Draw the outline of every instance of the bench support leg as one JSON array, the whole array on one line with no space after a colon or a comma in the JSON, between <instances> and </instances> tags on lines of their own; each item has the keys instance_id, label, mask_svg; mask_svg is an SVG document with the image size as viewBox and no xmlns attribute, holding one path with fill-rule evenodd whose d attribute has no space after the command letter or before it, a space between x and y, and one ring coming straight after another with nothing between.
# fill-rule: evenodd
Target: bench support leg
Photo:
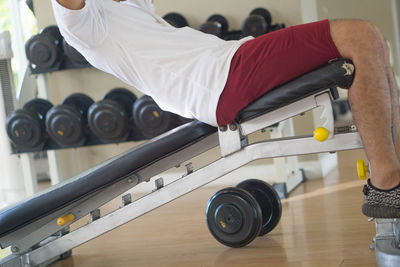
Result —
<instances>
[{"instance_id":1,"label":"bench support leg","mask_svg":"<svg viewBox=\"0 0 400 267\"><path fill-rule=\"evenodd\" d=\"M376 235L370 248L375 250L377 262L380 267L400 266L400 219L375 219L376 229Z\"/></svg>"}]
</instances>

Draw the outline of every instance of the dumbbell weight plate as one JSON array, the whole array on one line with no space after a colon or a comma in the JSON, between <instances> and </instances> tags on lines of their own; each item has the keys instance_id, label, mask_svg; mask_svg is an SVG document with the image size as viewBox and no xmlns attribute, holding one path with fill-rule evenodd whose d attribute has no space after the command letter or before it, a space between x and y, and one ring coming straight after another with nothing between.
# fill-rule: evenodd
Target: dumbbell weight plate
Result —
<instances>
[{"instance_id":1,"label":"dumbbell weight plate","mask_svg":"<svg viewBox=\"0 0 400 267\"><path fill-rule=\"evenodd\" d=\"M273 24L275 25L270 25L269 30L269 32L271 32L283 29L285 28L285 24Z\"/></svg>"},{"instance_id":2,"label":"dumbbell weight plate","mask_svg":"<svg viewBox=\"0 0 400 267\"><path fill-rule=\"evenodd\" d=\"M32 12L34 14L35 14L34 9L33 0L25 0L25 2L28 7Z\"/></svg>"},{"instance_id":3,"label":"dumbbell weight plate","mask_svg":"<svg viewBox=\"0 0 400 267\"><path fill-rule=\"evenodd\" d=\"M143 96L135 102L132 109L134 122L137 127L142 133L146 138L152 138L166 131L170 126L172 122L172 114L168 112L163 111L155 102L150 96Z\"/></svg>"},{"instance_id":4,"label":"dumbbell weight plate","mask_svg":"<svg viewBox=\"0 0 400 267\"><path fill-rule=\"evenodd\" d=\"M270 12L267 9L263 8L257 8L253 10L252 10L250 14L251 15L258 15L264 18L267 25L271 25L272 21L272 17Z\"/></svg>"},{"instance_id":5,"label":"dumbbell weight plate","mask_svg":"<svg viewBox=\"0 0 400 267\"><path fill-rule=\"evenodd\" d=\"M39 114L40 118L44 120L45 117L48 111L53 107L52 103L47 100L38 98L29 101L24 104L22 108L25 110L26 110Z\"/></svg>"},{"instance_id":6,"label":"dumbbell weight plate","mask_svg":"<svg viewBox=\"0 0 400 267\"><path fill-rule=\"evenodd\" d=\"M263 181L255 179L252 179L241 182L237 187L245 190L251 194L257 201L260 207L262 212L262 227L259 235L263 236L271 231L276 227L280 220L282 212L282 207L280 199L278 195L273 187L267 183Z\"/></svg>"},{"instance_id":7,"label":"dumbbell weight plate","mask_svg":"<svg viewBox=\"0 0 400 267\"><path fill-rule=\"evenodd\" d=\"M76 146L80 146L85 143L87 131L87 112L89 108L94 102L89 96L79 93L68 96L61 105L53 108L47 113L46 120L46 129L51 139L55 141L60 145L64 147Z\"/></svg>"},{"instance_id":8,"label":"dumbbell weight plate","mask_svg":"<svg viewBox=\"0 0 400 267\"><path fill-rule=\"evenodd\" d=\"M223 33L221 25L217 22L206 22L200 26L198 30L204 33L206 33L211 34L220 38L222 37Z\"/></svg>"},{"instance_id":9,"label":"dumbbell weight plate","mask_svg":"<svg viewBox=\"0 0 400 267\"><path fill-rule=\"evenodd\" d=\"M227 32L225 36L224 35L224 40L228 41L233 40L240 40L242 37L242 31L240 30L234 30L236 31L231 31Z\"/></svg>"},{"instance_id":10,"label":"dumbbell weight plate","mask_svg":"<svg viewBox=\"0 0 400 267\"><path fill-rule=\"evenodd\" d=\"M262 219L262 215L260 207L256 200L245 190L238 188L226 188L216 193L208 202L206 215L208 228L217 241L227 246L234 247L241 247L245 246L254 240L258 235L261 229Z\"/></svg>"},{"instance_id":11,"label":"dumbbell weight plate","mask_svg":"<svg viewBox=\"0 0 400 267\"><path fill-rule=\"evenodd\" d=\"M256 37L260 36L268 32L268 25L263 17L259 15L250 15L249 17L244 20L242 27L242 31L243 37L251 36Z\"/></svg>"},{"instance_id":12,"label":"dumbbell weight plate","mask_svg":"<svg viewBox=\"0 0 400 267\"><path fill-rule=\"evenodd\" d=\"M178 13L172 12L173 13L169 13L163 16L163 19L167 21L168 23L177 28L181 28L183 27L190 26L185 18L185 17Z\"/></svg>"},{"instance_id":13,"label":"dumbbell weight plate","mask_svg":"<svg viewBox=\"0 0 400 267\"><path fill-rule=\"evenodd\" d=\"M19 109L10 113L7 117L6 121L7 133L11 141L16 145L21 148L34 148L40 146L45 141L44 134L45 130L43 124L36 114L26 110Z\"/></svg>"},{"instance_id":14,"label":"dumbbell weight plate","mask_svg":"<svg viewBox=\"0 0 400 267\"><path fill-rule=\"evenodd\" d=\"M90 97L85 94L81 93L74 93L65 98L62 104L74 107L78 110L79 110L85 121L87 118L87 114L88 110L93 103L94 105L94 100Z\"/></svg>"},{"instance_id":15,"label":"dumbbell weight plate","mask_svg":"<svg viewBox=\"0 0 400 267\"><path fill-rule=\"evenodd\" d=\"M61 47L62 37L58 27L53 25L45 28L41 31L41 33L33 36L28 40L25 46L26 54L29 61L37 68L44 69L48 69L54 67L61 58L62 54Z\"/></svg>"},{"instance_id":16,"label":"dumbbell weight plate","mask_svg":"<svg viewBox=\"0 0 400 267\"><path fill-rule=\"evenodd\" d=\"M60 45L63 38L61 34L58 26L54 25L50 25L42 29L41 33L39 34L44 35L50 35L59 41L60 43Z\"/></svg>"},{"instance_id":17,"label":"dumbbell weight plate","mask_svg":"<svg viewBox=\"0 0 400 267\"><path fill-rule=\"evenodd\" d=\"M84 56L66 42L64 38L63 40L63 49L66 56L74 63L78 64L83 65L88 63Z\"/></svg>"},{"instance_id":18,"label":"dumbbell weight plate","mask_svg":"<svg viewBox=\"0 0 400 267\"><path fill-rule=\"evenodd\" d=\"M89 108L88 117L89 126L92 132L105 142L114 142L125 141L129 135L129 118L131 117L132 107L133 104L137 99L134 93L124 88L116 88L109 91L104 97L102 101L95 103Z\"/></svg>"},{"instance_id":19,"label":"dumbbell weight plate","mask_svg":"<svg viewBox=\"0 0 400 267\"><path fill-rule=\"evenodd\" d=\"M131 91L127 89L123 88L115 88L111 90L104 96L103 100L111 100L116 102L123 107L126 112L128 114L128 118L132 116L132 107L134 103L137 99L136 95Z\"/></svg>"},{"instance_id":20,"label":"dumbbell weight plate","mask_svg":"<svg viewBox=\"0 0 400 267\"><path fill-rule=\"evenodd\" d=\"M115 101L111 100L103 100L93 104L89 109L88 114L88 121L90 130L103 141L109 143L125 141L129 137L128 124L128 115L124 108L120 104Z\"/></svg>"},{"instance_id":21,"label":"dumbbell weight plate","mask_svg":"<svg viewBox=\"0 0 400 267\"><path fill-rule=\"evenodd\" d=\"M216 22L220 24L221 25L222 35L225 35L228 31L229 25L227 19L223 16L219 14L213 14L215 15L211 15L207 20L207 22Z\"/></svg>"},{"instance_id":22,"label":"dumbbell weight plate","mask_svg":"<svg viewBox=\"0 0 400 267\"><path fill-rule=\"evenodd\" d=\"M16 145L21 148L35 148L42 145L45 141L45 128L43 120L46 114L52 105L49 101L41 99L36 99L26 102L23 108L12 112L7 116L6 123L7 133L12 142Z\"/></svg>"},{"instance_id":23,"label":"dumbbell weight plate","mask_svg":"<svg viewBox=\"0 0 400 267\"><path fill-rule=\"evenodd\" d=\"M35 35L28 40L25 46L26 55L31 64L36 68L47 69L53 67L59 58L58 45L56 39L52 38L45 37L41 35Z\"/></svg>"},{"instance_id":24,"label":"dumbbell weight plate","mask_svg":"<svg viewBox=\"0 0 400 267\"><path fill-rule=\"evenodd\" d=\"M84 129L85 125L85 121L83 120L80 112L76 109L70 106L64 105L58 105L60 106L53 107L48 113L46 117L46 129L51 139L58 143L60 145L64 147L76 146L80 146L84 144L85 140L85 133Z\"/></svg>"}]
</instances>

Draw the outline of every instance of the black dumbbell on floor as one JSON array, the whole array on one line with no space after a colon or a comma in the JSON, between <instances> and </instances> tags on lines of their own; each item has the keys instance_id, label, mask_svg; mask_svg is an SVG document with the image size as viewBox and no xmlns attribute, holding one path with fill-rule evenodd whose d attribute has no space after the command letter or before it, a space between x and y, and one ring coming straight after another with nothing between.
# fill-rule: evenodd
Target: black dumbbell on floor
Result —
<instances>
[{"instance_id":1,"label":"black dumbbell on floor","mask_svg":"<svg viewBox=\"0 0 400 267\"><path fill-rule=\"evenodd\" d=\"M280 198L274 187L267 183L261 180L255 179L249 179L240 183L235 187L239 188L244 189L252 195L260 206L262 213L262 226L260 231L259 236L264 236L275 228L278 224L281 218L282 212L282 206Z\"/></svg>"},{"instance_id":2,"label":"black dumbbell on floor","mask_svg":"<svg viewBox=\"0 0 400 267\"><path fill-rule=\"evenodd\" d=\"M132 129L132 107L137 98L133 92L123 88L115 88L106 94L102 100L91 105L88 112L88 121L90 129L103 143L116 143L128 140Z\"/></svg>"},{"instance_id":3,"label":"black dumbbell on floor","mask_svg":"<svg viewBox=\"0 0 400 267\"><path fill-rule=\"evenodd\" d=\"M263 8L255 8L245 20L242 25L242 33L243 37L251 36L256 37L260 36L267 33L277 30L285 28L285 24L276 24L272 25L272 18L271 14L267 9Z\"/></svg>"},{"instance_id":4,"label":"black dumbbell on floor","mask_svg":"<svg viewBox=\"0 0 400 267\"><path fill-rule=\"evenodd\" d=\"M163 16L163 19L169 23L171 25L177 28L180 28L184 27L189 26L188 22L184 16L180 14L175 12L171 12Z\"/></svg>"},{"instance_id":5,"label":"black dumbbell on floor","mask_svg":"<svg viewBox=\"0 0 400 267\"><path fill-rule=\"evenodd\" d=\"M47 112L54 106L49 101L42 99L34 99L24 104L22 108L12 112L7 116L6 123L7 133L12 143L16 145L18 151L38 151L42 150L47 140L47 136L45 128L45 119Z\"/></svg>"},{"instance_id":6,"label":"black dumbbell on floor","mask_svg":"<svg viewBox=\"0 0 400 267\"><path fill-rule=\"evenodd\" d=\"M241 247L245 246L251 242L258 236L263 236L273 230L278 224L281 218L282 210L281 202L278 195L273 187L263 181L254 179L244 181L235 187L223 189L218 192L209 200L206 213L207 224L211 233L218 241L227 246L234 247Z\"/></svg>"},{"instance_id":7,"label":"black dumbbell on floor","mask_svg":"<svg viewBox=\"0 0 400 267\"><path fill-rule=\"evenodd\" d=\"M150 96L145 95L136 101L133 106L133 118L137 129L139 129L144 137L149 139L155 137L168 130L175 124L179 124L177 116L169 112L163 111Z\"/></svg>"},{"instance_id":8,"label":"black dumbbell on floor","mask_svg":"<svg viewBox=\"0 0 400 267\"><path fill-rule=\"evenodd\" d=\"M228 33L229 25L227 19L223 16L219 14L214 14L208 18L206 22L199 27L199 30L205 33L211 34L216 36L220 38L224 38L227 34Z\"/></svg>"},{"instance_id":9,"label":"black dumbbell on floor","mask_svg":"<svg viewBox=\"0 0 400 267\"><path fill-rule=\"evenodd\" d=\"M26 54L33 72L36 73L51 71L57 70L61 63L63 57L62 42L63 39L57 26L49 26L44 28L41 33L33 36L28 40L25 46Z\"/></svg>"},{"instance_id":10,"label":"black dumbbell on floor","mask_svg":"<svg viewBox=\"0 0 400 267\"><path fill-rule=\"evenodd\" d=\"M206 213L207 225L211 234L212 234L217 241L227 246L237 248L245 246L253 241L260 233L262 225L262 213L261 208L254 197L244 189L231 187L219 191L209 200Z\"/></svg>"},{"instance_id":11,"label":"black dumbbell on floor","mask_svg":"<svg viewBox=\"0 0 400 267\"><path fill-rule=\"evenodd\" d=\"M95 102L88 96L81 93L77 93L69 96L59 105L49 110L46 116L46 129L49 137L62 147L78 147L84 145L89 133L87 121L87 114L89 107Z\"/></svg>"}]
</instances>

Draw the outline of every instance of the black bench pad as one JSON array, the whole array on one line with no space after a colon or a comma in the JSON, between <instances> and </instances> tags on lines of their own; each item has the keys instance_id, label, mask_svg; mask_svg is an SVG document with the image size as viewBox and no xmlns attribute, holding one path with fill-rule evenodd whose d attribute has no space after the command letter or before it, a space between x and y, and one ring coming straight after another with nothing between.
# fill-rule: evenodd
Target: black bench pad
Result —
<instances>
[{"instance_id":1,"label":"black bench pad","mask_svg":"<svg viewBox=\"0 0 400 267\"><path fill-rule=\"evenodd\" d=\"M118 181L133 173L178 151L216 132L217 128L205 124L198 121L194 121L171 131L159 137L109 160L45 191L13 206L0 211L0 237L1 237L52 213ZM351 85L353 76L345 76L346 70L342 67L345 61L339 60L298 78L284 85L269 92L245 108L238 116L238 121L242 122L263 114L277 108L298 100L323 89L338 86L346 88Z\"/></svg>"},{"instance_id":2,"label":"black bench pad","mask_svg":"<svg viewBox=\"0 0 400 267\"><path fill-rule=\"evenodd\" d=\"M322 67L301 76L264 94L262 97L256 100L239 112L236 118L237 123L241 123L281 107L297 101L309 95L314 94L318 91L334 87L349 88L353 81L354 75L348 75L346 67L348 63L352 64L351 61L344 59L338 59Z\"/></svg>"},{"instance_id":3,"label":"black bench pad","mask_svg":"<svg viewBox=\"0 0 400 267\"><path fill-rule=\"evenodd\" d=\"M29 199L6 209L0 211L0 237L66 206L96 191L106 187L143 168L202 139L218 130L216 128L197 121L192 122L177 128L168 133L130 150L76 176L50 188L42 193L35 195Z\"/></svg>"}]
</instances>

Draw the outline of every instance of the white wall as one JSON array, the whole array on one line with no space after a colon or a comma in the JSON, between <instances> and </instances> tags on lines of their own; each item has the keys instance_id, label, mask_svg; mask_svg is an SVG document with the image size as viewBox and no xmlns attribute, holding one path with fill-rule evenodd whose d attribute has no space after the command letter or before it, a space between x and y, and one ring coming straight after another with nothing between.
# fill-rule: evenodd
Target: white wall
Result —
<instances>
[{"instance_id":1,"label":"white wall","mask_svg":"<svg viewBox=\"0 0 400 267\"><path fill-rule=\"evenodd\" d=\"M399 52L395 50L395 39L392 6L391 0L317 0L318 12L318 19L358 19L367 20L377 25L381 30L392 48L392 52L395 58ZM398 62L394 61L393 63L396 73L399 74L399 69ZM399 1L397 1L399 6Z\"/></svg>"}]
</instances>

